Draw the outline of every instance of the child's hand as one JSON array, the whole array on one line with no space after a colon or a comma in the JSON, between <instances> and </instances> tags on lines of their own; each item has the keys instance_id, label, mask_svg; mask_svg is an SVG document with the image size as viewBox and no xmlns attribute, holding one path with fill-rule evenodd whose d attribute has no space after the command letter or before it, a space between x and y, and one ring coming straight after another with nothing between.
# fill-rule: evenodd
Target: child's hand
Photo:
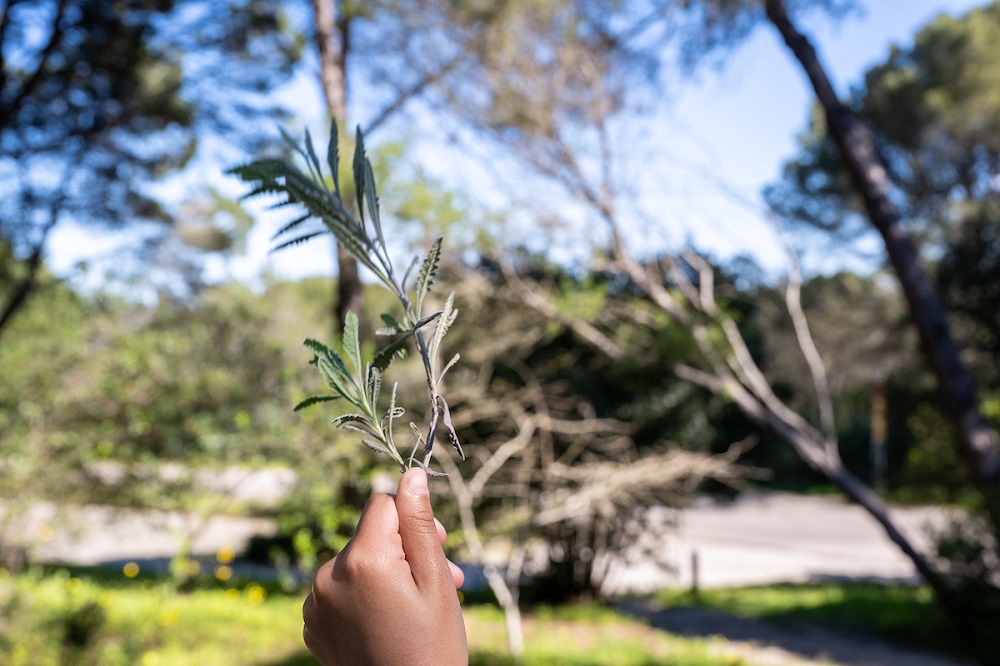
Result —
<instances>
[{"instance_id":1,"label":"child's hand","mask_svg":"<svg viewBox=\"0 0 1000 666\"><path fill-rule=\"evenodd\" d=\"M303 636L307 647L323 665L450 666L468 663L468 652L463 618L456 591L465 580L461 570L445 558L442 546L446 533L432 514L425 471L414 467L402 476L396 497L380 493L368 499L353 540L336 556L319 569L303 608L304 627Z\"/></svg>"}]
</instances>

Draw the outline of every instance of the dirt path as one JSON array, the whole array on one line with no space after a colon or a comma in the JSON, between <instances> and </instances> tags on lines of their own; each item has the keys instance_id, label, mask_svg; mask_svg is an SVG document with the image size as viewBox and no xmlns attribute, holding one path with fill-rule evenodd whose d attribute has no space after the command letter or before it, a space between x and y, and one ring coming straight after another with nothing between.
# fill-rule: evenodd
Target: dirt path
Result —
<instances>
[{"instance_id":1,"label":"dirt path","mask_svg":"<svg viewBox=\"0 0 1000 666\"><path fill-rule=\"evenodd\" d=\"M870 666L972 666L971 662L910 650L871 636L804 623L788 625L732 616L709 610L690 608L657 609L642 602L629 602L620 607L624 612L643 619L652 626L678 635L694 637L718 637L724 639L713 649L720 655L739 657L756 666L810 666L817 665Z\"/></svg>"}]
</instances>

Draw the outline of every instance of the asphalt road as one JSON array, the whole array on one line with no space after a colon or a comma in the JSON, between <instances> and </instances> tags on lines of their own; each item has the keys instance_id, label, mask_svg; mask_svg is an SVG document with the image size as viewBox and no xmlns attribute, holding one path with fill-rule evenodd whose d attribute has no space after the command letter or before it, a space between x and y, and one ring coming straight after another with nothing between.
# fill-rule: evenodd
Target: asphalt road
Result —
<instances>
[{"instance_id":1,"label":"asphalt road","mask_svg":"<svg viewBox=\"0 0 1000 666\"><path fill-rule=\"evenodd\" d=\"M915 581L915 571L910 563L863 510L834 497L805 496L781 493L745 494L731 504L703 500L682 511L652 510L644 543L623 560L612 565L608 580L610 590L642 592L665 587L691 587L696 578L700 588L779 582L846 578ZM38 504L17 518L17 529L34 544L32 554L35 560L86 565L129 559L170 558L184 541L190 538L192 555L210 556L222 549L240 550L253 535L273 533L274 524L267 520L218 514L203 516L173 512L143 511L96 506L58 509L50 504ZM276 501L292 482L279 470L269 476L265 471L242 476L230 474L214 482L213 489L238 498L254 497ZM940 508L893 508L892 513L901 528L920 548L928 548L927 526L941 526L948 516Z\"/></svg>"},{"instance_id":2,"label":"asphalt road","mask_svg":"<svg viewBox=\"0 0 1000 666\"><path fill-rule=\"evenodd\" d=\"M703 500L682 511L655 510L650 517L651 524L675 523L675 529L651 530L660 534L641 550L664 553L661 566L646 556L616 563L609 576L609 587L615 591L647 591L664 587L691 587L695 581L702 588L781 582L848 578L903 581L917 580L914 567L863 509L835 497L806 496L782 493L744 494L734 502L725 503ZM903 533L925 552L929 549L928 529L938 529L948 521L948 514L938 507L896 507L890 511Z\"/></svg>"},{"instance_id":3,"label":"asphalt road","mask_svg":"<svg viewBox=\"0 0 1000 666\"><path fill-rule=\"evenodd\" d=\"M731 504L703 500L682 511L655 510L650 513L646 539L627 560L613 564L608 585L614 592L645 591L666 587L690 587L696 577L701 588L778 582L839 579L915 581L914 568L861 509L833 497L812 497L778 493L745 494ZM18 515L15 523L27 539L37 542L32 551L33 560L87 565L135 560L163 566L185 539L190 539L192 555L210 557L224 549L240 550L251 536L274 532L272 521L223 515L201 516L171 512L137 511L95 506L67 509L41 503ZM625 608L656 626L678 634L721 638L717 648L754 664L772 666L806 666L826 664L857 666L964 666L958 661L905 650L878 640L817 627L790 628L693 609L651 609ZM206 481L214 490L276 502L294 479L254 474L226 478L235 485ZM921 548L928 547L927 527L942 526L949 516L939 508L895 508L892 513L901 528Z\"/></svg>"}]
</instances>

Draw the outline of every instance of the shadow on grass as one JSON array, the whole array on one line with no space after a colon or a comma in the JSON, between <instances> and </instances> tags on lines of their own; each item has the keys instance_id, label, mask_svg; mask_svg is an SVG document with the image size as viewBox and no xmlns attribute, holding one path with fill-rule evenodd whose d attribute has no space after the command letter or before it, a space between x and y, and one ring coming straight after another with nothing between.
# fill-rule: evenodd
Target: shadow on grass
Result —
<instances>
[{"instance_id":1,"label":"shadow on grass","mask_svg":"<svg viewBox=\"0 0 1000 666\"><path fill-rule=\"evenodd\" d=\"M659 598L667 605L638 601L624 603L621 610L647 621L650 625L678 635L697 637L721 636L727 640L773 646L807 658L824 659L847 666L877 663L883 666L956 666L972 663L964 660L963 649L945 628L943 615L933 603L916 595L912 587L877 585L839 581L830 583L776 585L758 588L706 590L696 599L687 594Z\"/></svg>"}]
</instances>

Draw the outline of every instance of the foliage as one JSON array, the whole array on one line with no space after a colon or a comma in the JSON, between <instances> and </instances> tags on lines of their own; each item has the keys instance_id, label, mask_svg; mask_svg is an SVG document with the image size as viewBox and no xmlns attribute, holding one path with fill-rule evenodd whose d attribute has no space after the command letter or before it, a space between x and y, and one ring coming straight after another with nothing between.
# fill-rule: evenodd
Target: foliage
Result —
<instances>
[{"instance_id":1,"label":"foliage","mask_svg":"<svg viewBox=\"0 0 1000 666\"><path fill-rule=\"evenodd\" d=\"M733 484L741 472L729 460L710 456L728 449L736 422L714 421L720 407L658 368L690 353L686 332L654 317L629 320L620 313L646 314L642 304L626 289L618 289L603 275L576 277L540 261L532 267L525 256L519 274L496 275L488 261L475 272L461 271L456 287L475 326L457 326L453 332L465 351L460 390L453 396L463 415L455 421L460 436L477 450L463 469L462 480L449 479L468 548L475 559L480 557L478 541L513 544L511 596L517 596L516 564L521 550L538 548L531 584L522 587L527 602L550 602L603 597L610 593L608 571L610 559L643 556L666 565L664 553L646 544L644 509L656 505L678 505L705 478ZM572 312L571 300L589 303L588 324L607 329L626 352L614 362L573 335L570 326L521 306L520 293L543 293ZM492 332L486 340L479 334L483 328Z\"/></svg>"},{"instance_id":2,"label":"foliage","mask_svg":"<svg viewBox=\"0 0 1000 666\"><path fill-rule=\"evenodd\" d=\"M977 206L991 197L990 175L994 170L999 151L997 119L1000 115L1000 80L995 73L1000 70L995 44L1000 35L1000 4L993 2L958 18L943 15L918 32L911 47L893 47L886 61L867 70L863 84L854 89L850 105L859 118L875 133L880 155L898 192L896 200L912 229L935 246L946 238L943 230L977 214ZM863 206L825 129L822 116L815 110L800 142L801 154L786 164L782 181L767 190L769 202L790 221L837 233L838 241L871 232L863 217Z\"/></svg>"},{"instance_id":3,"label":"foliage","mask_svg":"<svg viewBox=\"0 0 1000 666\"><path fill-rule=\"evenodd\" d=\"M257 141L255 120L278 112L264 93L290 73L300 48L278 3L267 0L228 0L224 2L118 2L114 0L6 2L0 20L0 163L0 193L5 203L0 214L0 234L24 272L0 306L0 331L33 293L35 275L52 230L67 220L95 229L115 229L127 225L161 233L170 216L149 185L186 164L198 150L199 135L207 129L224 138ZM131 243L130 257L149 248L149 243ZM127 258L119 255L116 268Z\"/></svg>"},{"instance_id":4,"label":"foliage","mask_svg":"<svg viewBox=\"0 0 1000 666\"><path fill-rule=\"evenodd\" d=\"M699 590L697 599L692 599L688 591L670 590L657 594L657 600L668 608L696 604L724 613L788 623L807 621L880 635L890 641L924 650L968 656L968 647L952 632L940 630L947 620L942 609L936 604L931 589L921 586L857 583L812 583Z\"/></svg>"},{"instance_id":5,"label":"foliage","mask_svg":"<svg viewBox=\"0 0 1000 666\"><path fill-rule=\"evenodd\" d=\"M312 362L319 369L331 393L310 396L296 406L296 411L314 404L342 398L358 411L341 415L332 421L336 426L360 433L366 446L393 459L403 469L416 464L428 470L437 431L442 425L454 449L465 458L452 422L450 408L440 391L443 378L459 359L458 354L441 366L441 343L457 316L452 293L441 309L425 316L424 304L437 276L442 240L435 241L421 266L410 291L407 282L412 265L400 280L395 273L383 230L373 169L365 153L363 137L358 129L353 160L354 189L358 218L353 217L341 197L337 127L333 121L326 159L333 182L332 191L323 179L323 169L307 130L303 149L287 136L288 142L306 163L308 175L286 162L270 159L234 168L231 172L255 187L248 196L279 194L284 196L277 206L297 204L307 212L275 233L275 239L285 239L275 249L292 246L329 231L341 246L374 274L399 299L403 309L401 321L386 312L380 316L385 325L375 333L395 338L369 361L362 359L357 313L349 313L345 319L342 350L350 366L335 350L309 337L304 343L315 355ZM398 382L392 388L387 409L381 412L378 403L382 385L382 376L395 356L404 354L408 340L413 339L424 366L427 381L429 421L425 436L414 423L409 424L416 438L412 453L404 460L393 434L393 421L403 416L404 410L396 404ZM302 232L302 225L311 219L322 224L319 230ZM435 327L428 341L422 329L433 321ZM416 453L423 446L423 460L417 460Z\"/></svg>"},{"instance_id":6,"label":"foliage","mask_svg":"<svg viewBox=\"0 0 1000 666\"><path fill-rule=\"evenodd\" d=\"M11 666L46 666L60 664L121 666L144 663L171 666L217 663L257 664L261 666L316 664L301 646L300 596L283 594L271 585L248 580L178 594L161 579L142 577L127 580L120 572L82 571L30 572L13 577L0 570L0 659ZM523 664L612 664L638 666L668 661L681 666L740 666L743 662L731 657L718 656L721 641L686 639L666 635L609 610L597 614L555 609L527 622L529 648ZM502 618L492 607L466 606L464 612L469 630L471 662L481 664L507 664L511 661L502 654ZM66 626L83 626L78 620L91 612L104 621L89 626L87 650L75 652L63 647Z\"/></svg>"}]
</instances>

